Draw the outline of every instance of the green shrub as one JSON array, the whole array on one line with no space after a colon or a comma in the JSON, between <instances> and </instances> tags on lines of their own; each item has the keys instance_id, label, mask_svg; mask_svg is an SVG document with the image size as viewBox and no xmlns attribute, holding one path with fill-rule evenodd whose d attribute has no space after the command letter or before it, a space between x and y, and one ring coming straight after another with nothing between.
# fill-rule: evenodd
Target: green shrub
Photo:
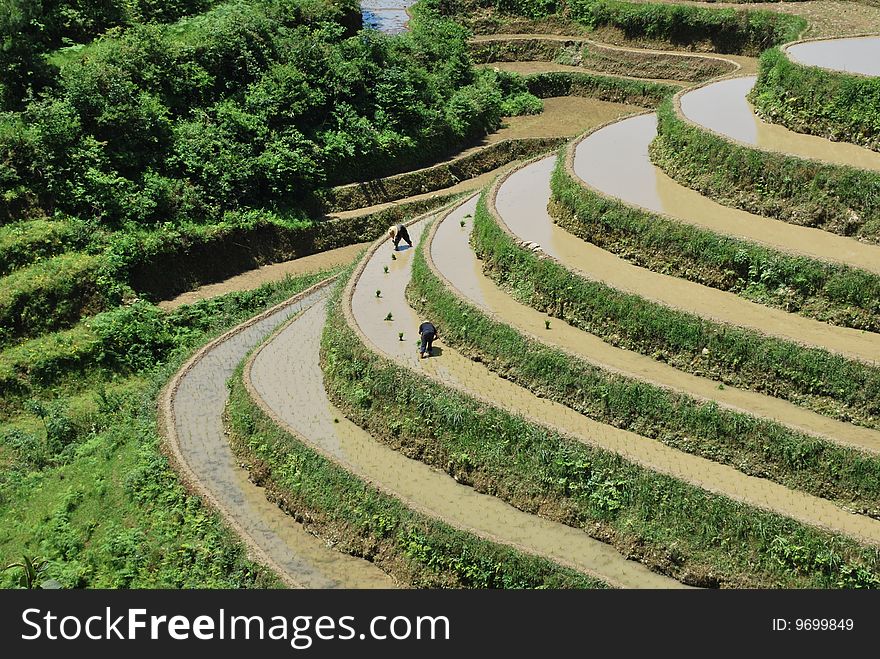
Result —
<instances>
[{"instance_id":1,"label":"green shrub","mask_svg":"<svg viewBox=\"0 0 880 659\"><path fill-rule=\"evenodd\" d=\"M381 177L444 159L500 126L504 97L494 72L474 69L467 53L465 29L430 12L418 12L406 33L393 38L368 31L355 36L347 23L353 2L340 7L321 0L237 0L176 26L142 25L103 36L64 63L58 83L19 112L0 117L0 181L9 192L0 201L0 217L16 218L24 211L66 212L112 227L219 220L228 209L304 205L322 187L361 179L364 170ZM536 110L535 100L512 93L506 110Z\"/></svg>"},{"instance_id":2,"label":"green shrub","mask_svg":"<svg viewBox=\"0 0 880 659\"><path fill-rule=\"evenodd\" d=\"M115 309L96 316L89 324L101 343L100 361L122 371L136 371L151 367L173 347L175 343L167 317L159 308L147 302L139 301L133 304Z\"/></svg>"},{"instance_id":3,"label":"green shrub","mask_svg":"<svg viewBox=\"0 0 880 659\"><path fill-rule=\"evenodd\" d=\"M80 253L70 253L50 258L14 272L0 280L0 345L73 325L84 315L101 311L110 301L96 281L100 261L98 257Z\"/></svg>"}]
</instances>

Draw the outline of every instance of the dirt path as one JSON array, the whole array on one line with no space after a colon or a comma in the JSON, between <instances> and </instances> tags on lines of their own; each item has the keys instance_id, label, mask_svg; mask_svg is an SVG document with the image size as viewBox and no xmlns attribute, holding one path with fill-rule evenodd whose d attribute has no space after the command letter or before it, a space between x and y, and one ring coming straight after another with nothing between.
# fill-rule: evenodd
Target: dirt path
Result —
<instances>
[{"instance_id":1,"label":"dirt path","mask_svg":"<svg viewBox=\"0 0 880 659\"><path fill-rule=\"evenodd\" d=\"M160 425L173 459L186 481L223 516L226 522L239 534L253 556L277 572L289 585L310 588L389 588L395 585L388 575L371 563L335 551L307 532L291 518L266 499L264 490L252 484L232 453L224 431L222 416L228 396L226 382L242 359L275 328L290 317L324 299L330 289L317 287L245 323L204 348L178 372L160 397L161 419Z\"/></svg>"},{"instance_id":2,"label":"dirt path","mask_svg":"<svg viewBox=\"0 0 880 659\"><path fill-rule=\"evenodd\" d=\"M351 263L370 243L359 243L314 254L293 260L271 264L245 272L218 283L208 284L182 294L171 300L161 302L157 305L164 310L170 311L185 304L190 304L231 292L252 290L268 282L278 281L288 276L297 276L329 269Z\"/></svg>"},{"instance_id":3,"label":"dirt path","mask_svg":"<svg viewBox=\"0 0 880 659\"><path fill-rule=\"evenodd\" d=\"M586 361L606 370L692 396L701 400L714 400L721 406L777 422L798 431L822 437L830 441L872 453L880 453L880 431L853 425L821 415L783 400L752 391L728 386L720 390L716 381L690 374L641 354L610 345L599 337L576 328L558 318L552 318L552 331L546 332L544 322L551 317L515 300L487 277L469 244L472 222L466 221L464 229L458 223L468 214L474 212L477 199L473 197L446 215L439 224L428 247L429 264L451 289L468 301L483 309L501 321L542 342L569 352Z\"/></svg>"},{"instance_id":4,"label":"dirt path","mask_svg":"<svg viewBox=\"0 0 880 659\"><path fill-rule=\"evenodd\" d=\"M390 243L383 242L379 249L367 257L346 290L346 302L350 303L351 322L368 346L410 369L462 391L487 403L532 420L592 446L614 452L635 463L692 484L708 491L872 544L880 545L880 521L844 511L829 501L788 488L764 479L748 476L733 468L694 455L683 453L660 442L611 426L596 422L558 403L537 396L528 390L500 377L481 364L472 361L450 346L442 345L438 358L420 360L412 340L421 321L405 300L404 291L410 277L413 249L398 252L396 260L390 260ZM426 225L422 222L408 229L414 241L418 241ZM407 340L400 342L397 336L400 331L405 332ZM388 311L394 316L391 322L383 320ZM374 296L377 289L382 291L381 299ZM387 264L389 273L382 272Z\"/></svg>"},{"instance_id":5,"label":"dirt path","mask_svg":"<svg viewBox=\"0 0 880 659\"><path fill-rule=\"evenodd\" d=\"M640 563L626 560L609 546L594 540L579 530L520 511L492 496L481 494L421 462L409 458L381 443L350 421L328 401L319 361L320 338L326 315L324 303L318 303L281 330L255 357L248 375L252 389L278 422L355 474L404 502L407 506L486 539L511 545L530 553L539 555L600 578L613 585L630 588L644 587L657 588L681 587L679 582L651 572Z\"/></svg>"}]
</instances>

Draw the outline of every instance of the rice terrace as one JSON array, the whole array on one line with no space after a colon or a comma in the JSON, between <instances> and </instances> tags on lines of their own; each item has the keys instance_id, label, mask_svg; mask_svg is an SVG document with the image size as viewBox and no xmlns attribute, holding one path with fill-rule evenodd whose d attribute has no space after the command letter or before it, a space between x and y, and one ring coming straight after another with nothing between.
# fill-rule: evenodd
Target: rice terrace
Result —
<instances>
[{"instance_id":1,"label":"rice terrace","mask_svg":"<svg viewBox=\"0 0 880 659\"><path fill-rule=\"evenodd\" d=\"M303 588L656 589L679 588L838 589L880 588L880 0L729 2L586 0L108 0L104 2L3 0L0 90L0 552L3 588ZM437 327L431 349L421 343L425 321Z\"/></svg>"}]
</instances>

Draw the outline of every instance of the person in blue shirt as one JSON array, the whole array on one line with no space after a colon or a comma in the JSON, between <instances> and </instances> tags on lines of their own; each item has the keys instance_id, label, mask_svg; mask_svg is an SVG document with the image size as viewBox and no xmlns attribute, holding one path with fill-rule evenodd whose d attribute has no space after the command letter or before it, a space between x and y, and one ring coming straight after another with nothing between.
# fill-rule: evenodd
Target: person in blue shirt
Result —
<instances>
[{"instance_id":1,"label":"person in blue shirt","mask_svg":"<svg viewBox=\"0 0 880 659\"><path fill-rule=\"evenodd\" d=\"M394 246L394 250L396 251L401 240L404 240L412 248L412 242L406 228L402 223L389 227L388 232L389 237L392 239Z\"/></svg>"},{"instance_id":2,"label":"person in blue shirt","mask_svg":"<svg viewBox=\"0 0 880 659\"><path fill-rule=\"evenodd\" d=\"M421 359L431 356L432 345L433 341L437 339L437 332L436 328L432 323L425 321L419 326L420 344L419 350Z\"/></svg>"}]
</instances>

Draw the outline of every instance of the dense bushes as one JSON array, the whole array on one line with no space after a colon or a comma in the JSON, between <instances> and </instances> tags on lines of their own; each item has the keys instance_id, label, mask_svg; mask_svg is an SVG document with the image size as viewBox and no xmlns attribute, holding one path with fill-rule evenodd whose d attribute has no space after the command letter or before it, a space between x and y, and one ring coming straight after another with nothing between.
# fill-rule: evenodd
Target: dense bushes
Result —
<instances>
[{"instance_id":1,"label":"dense bushes","mask_svg":"<svg viewBox=\"0 0 880 659\"><path fill-rule=\"evenodd\" d=\"M16 269L30 264L35 261L60 254L67 251L83 249L100 240L93 228L74 220L33 220L8 225L0 227L0 276L6 275Z\"/></svg>"},{"instance_id":2,"label":"dense bushes","mask_svg":"<svg viewBox=\"0 0 880 659\"><path fill-rule=\"evenodd\" d=\"M704 319L612 288L601 282L587 279L549 258L541 258L519 245L500 227L482 202L476 210L474 227L474 246L487 272L518 299L553 316L561 317L574 326L599 336L615 345L649 355L683 370L739 387L752 389L796 403L834 417L872 427L880 427L880 368L819 349L764 335L755 331Z\"/></svg>"},{"instance_id":3,"label":"dense bushes","mask_svg":"<svg viewBox=\"0 0 880 659\"><path fill-rule=\"evenodd\" d=\"M172 0L168 1L148 0L42 0L38 2L31 0L6 0L0 7L0 39L4 43L0 53L0 108L17 107L29 94L37 91L50 82L51 72L43 60L43 55L48 51L63 45L90 40L111 27L129 25L138 22L169 22L185 15L203 11L219 0Z\"/></svg>"},{"instance_id":4,"label":"dense bushes","mask_svg":"<svg viewBox=\"0 0 880 659\"><path fill-rule=\"evenodd\" d=\"M775 250L758 244L684 223L608 198L584 185L567 170L563 154L558 159L551 181L551 209L558 224L579 237L645 267L735 293L752 300L836 324L875 332L880 331L880 276L870 272Z\"/></svg>"},{"instance_id":5,"label":"dense bushes","mask_svg":"<svg viewBox=\"0 0 880 659\"><path fill-rule=\"evenodd\" d=\"M795 157L744 146L687 123L676 112L670 100L658 108L657 137L650 146L651 159L677 181L725 204L792 223L816 227L842 235L857 237L875 242L880 241L880 172L859 169Z\"/></svg>"},{"instance_id":6,"label":"dense bushes","mask_svg":"<svg viewBox=\"0 0 880 659\"><path fill-rule=\"evenodd\" d=\"M315 188L360 179L364 170L377 177L423 165L498 127L502 114L539 109L515 77L471 68L464 30L453 22L421 11L406 34L392 38L369 30L350 37L337 9L317 0L237 0L177 26L142 25L96 41L64 64L56 89L18 112L0 116L0 184L3 192L0 219L12 220L36 208L63 212L114 226L188 220L215 220L223 210L255 205L262 206L300 204Z\"/></svg>"},{"instance_id":7,"label":"dense bushes","mask_svg":"<svg viewBox=\"0 0 880 659\"><path fill-rule=\"evenodd\" d=\"M779 49L771 49L761 55L758 79L749 97L757 110L769 120L784 125L792 130L823 136L834 140L849 141L880 151L880 78L843 73L804 65L791 60Z\"/></svg>"}]
</instances>

